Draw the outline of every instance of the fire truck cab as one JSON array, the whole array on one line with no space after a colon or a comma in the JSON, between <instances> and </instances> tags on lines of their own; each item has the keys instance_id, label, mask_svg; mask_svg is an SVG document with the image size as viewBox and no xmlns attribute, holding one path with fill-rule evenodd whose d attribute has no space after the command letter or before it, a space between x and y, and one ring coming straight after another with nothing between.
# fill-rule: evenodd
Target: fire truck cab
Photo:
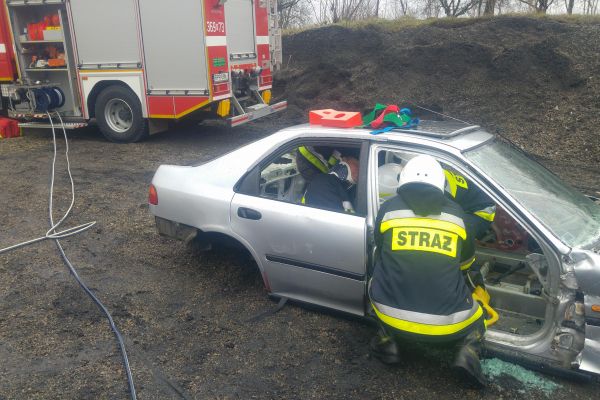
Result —
<instances>
[{"instance_id":1,"label":"fire truck cab","mask_svg":"<svg viewBox=\"0 0 600 400\"><path fill-rule=\"evenodd\" d=\"M271 105L272 73L281 59L279 32L276 23L276 0L179 0L175 3L165 0L4 0L7 15L15 54L18 76L17 80L2 87L2 93L8 100L8 115L19 120L22 127L44 127L49 125L48 119L61 117L70 128L84 126L94 118L106 139L116 142L135 142L154 132L166 130L168 121L191 116L198 118L216 117L226 119L232 127L286 109L286 101Z\"/></svg>"}]
</instances>

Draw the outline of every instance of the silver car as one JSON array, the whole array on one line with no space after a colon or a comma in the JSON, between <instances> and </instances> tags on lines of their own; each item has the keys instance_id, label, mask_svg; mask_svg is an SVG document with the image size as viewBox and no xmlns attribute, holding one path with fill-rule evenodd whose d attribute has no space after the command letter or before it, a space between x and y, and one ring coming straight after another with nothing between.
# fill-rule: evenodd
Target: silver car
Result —
<instances>
[{"instance_id":1,"label":"silver car","mask_svg":"<svg viewBox=\"0 0 600 400\"><path fill-rule=\"evenodd\" d=\"M150 203L160 233L178 239L208 244L215 239L227 238L247 249L258 265L266 287L272 296L313 304L371 319L367 294L367 285L373 253L373 225L381 201L378 184L378 167L389 162L401 163L419 154L429 154L479 187L498 204L496 218L487 236L478 242L477 261L484 275L492 306L501 316L485 335L486 348L499 356L546 369L587 376L600 373L600 205L563 182L512 145L478 127L451 122L422 121L417 129L399 129L376 135L365 129L344 129L305 125L288 128L199 166L160 165L152 181ZM360 160L360 179L352 192L355 214L314 208L301 203L308 181L297 166L300 146L337 151Z\"/></svg>"}]
</instances>

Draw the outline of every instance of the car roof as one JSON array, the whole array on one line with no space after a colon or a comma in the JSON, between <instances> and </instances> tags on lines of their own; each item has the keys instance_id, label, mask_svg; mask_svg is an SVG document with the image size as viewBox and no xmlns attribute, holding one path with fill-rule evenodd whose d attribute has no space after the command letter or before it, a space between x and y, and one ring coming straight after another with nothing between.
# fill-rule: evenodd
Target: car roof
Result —
<instances>
[{"instance_id":1,"label":"car roof","mask_svg":"<svg viewBox=\"0 0 600 400\"><path fill-rule=\"evenodd\" d=\"M372 134L377 130L361 128L338 128L326 127L319 125L303 124L284 129L283 132L292 133L299 136L314 137L331 137L350 138L402 143L420 143L435 147L451 147L462 152L491 140L494 136L478 126L458 121L444 121L422 120L415 128L394 128L393 130L377 134Z\"/></svg>"}]
</instances>

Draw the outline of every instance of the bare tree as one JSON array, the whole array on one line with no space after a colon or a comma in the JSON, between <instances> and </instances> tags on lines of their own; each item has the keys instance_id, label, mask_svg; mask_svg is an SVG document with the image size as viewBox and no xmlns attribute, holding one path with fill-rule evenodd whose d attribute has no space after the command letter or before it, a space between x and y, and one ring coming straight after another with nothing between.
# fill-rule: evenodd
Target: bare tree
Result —
<instances>
[{"instance_id":1,"label":"bare tree","mask_svg":"<svg viewBox=\"0 0 600 400\"><path fill-rule=\"evenodd\" d=\"M474 8L477 4L477 0L439 0L440 5L444 11L446 16L451 17L457 17L466 14Z\"/></svg>"},{"instance_id":2,"label":"bare tree","mask_svg":"<svg viewBox=\"0 0 600 400\"><path fill-rule=\"evenodd\" d=\"M315 19L319 24L330 23L336 23L344 21L351 21L370 18L379 14L381 2L377 0L307 0L309 4Z\"/></svg>"},{"instance_id":3,"label":"bare tree","mask_svg":"<svg viewBox=\"0 0 600 400\"><path fill-rule=\"evenodd\" d=\"M393 0L391 7L391 11L393 18L397 18L409 15L409 0Z\"/></svg>"},{"instance_id":4,"label":"bare tree","mask_svg":"<svg viewBox=\"0 0 600 400\"><path fill-rule=\"evenodd\" d=\"M584 0L583 3L583 10L584 14L593 15L598 14L598 12L599 0Z\"/></svg>"},{"instance_id":5,"label":"bare tree","mask_svg":"<svg viewBox=\"0 0 600 400\"><path fill-rule=\"evenodd\" d=\"M512 5L511 0L496 0L496 13L497 15L501 15L504 11L511 11L511 7Z\"/></svg>"},{"instance_id":6,"label":"bare tree","mask_svg":"<svg viewBox=\"0 0 600 400\"><path fill-rule=\"evenodd\" d=\"M359 11L365 0L327 0L326 3L328 3L331 16L331 21L334 23L344 21L351 21L356 19L356 16Z\"/></svg>"},{"instance_id":7,"label":"bare tree","mask_svg":"<svg viewBox=\"0 0 600 400\"><path fill-rule=\"evenodd\" d=\"M496 7L496 0L486 0L483 14L486 15L494 15L494 14Z\"/></svg>"},{"instance_id":8,"label":"bare tree","mask_svg":"<svg viewBox=\"0 0 600 400\"><path fill-rule=\"evenodd\" d=\"M424 2L423 13L426 18L437 18L440 16L442 7L441 6L439 0L425 0Z\"/></svg>"},{"instance_id":9,"label":"bare tree","mask_svg":"<svg viewBox=\"0 0 600 400\"><path fill-rule=\"evenodd\" d=\"M279 25L283 29L287 29L301 26L307 23L309 19L306 10L306 5L304 0L278 0Z\"/></svg>"},{"instance_id":10,"label":"bare tree","mask_svg":"<svg viewBox=\"0 0 600 400\"><path fill-rule=\"evenodd\" d=\"M572 15L573 13L573 11L575 0L564 0L566 9L568 15Z\"/></svg>"},{"instance_id":11,"label":"bare tree","mask_svg":"<svg viewBox=\"0 0 600 400\"><path fill-rule=\"evenodd\" d=\"M313 13L313 18L316 23L320 24L324 24L329 23L328 8L326 2L322 2L318 0L307 0L310 7Z\"/></svg>"},{"instance_id":12,"label":"bare tree","mask_svg":"<svg viewBox=\"0 0 600 400\"><path fill-rule=\"evenodd\" d=\"M538 13L542 13L545 14L550 6L554 3L554 0L518 0L518 1L527 5L533 10Z\"/></svg>"}]
</instances>

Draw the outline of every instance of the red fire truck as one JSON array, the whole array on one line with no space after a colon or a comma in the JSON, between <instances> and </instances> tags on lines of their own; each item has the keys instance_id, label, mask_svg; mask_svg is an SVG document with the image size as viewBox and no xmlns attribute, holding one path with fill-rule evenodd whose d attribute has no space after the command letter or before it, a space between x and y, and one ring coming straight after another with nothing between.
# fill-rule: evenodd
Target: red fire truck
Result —
<instances>
[{"instance_id":1,"label":"red fire truck","mask_svg":"<svg viewBox=\"0 0 600 400\"><path fill-rule=\"evenodd\" d=\"M169 120L177 120L188 116L200 118L214 117L225 118L233 127L285 109L286 101L271 105L272 72L281 58L279 30L276 25L276 0L54 0L4 0L0 17L4 20L0 32L0 79L13 82L1 86L9 117L19 119L21 127L49 127L48 118L58 119L58 114L69 128L84 126L93 118L106 138L115 142L133 142L167 128Z\"/></svg>"}]
</instances>

